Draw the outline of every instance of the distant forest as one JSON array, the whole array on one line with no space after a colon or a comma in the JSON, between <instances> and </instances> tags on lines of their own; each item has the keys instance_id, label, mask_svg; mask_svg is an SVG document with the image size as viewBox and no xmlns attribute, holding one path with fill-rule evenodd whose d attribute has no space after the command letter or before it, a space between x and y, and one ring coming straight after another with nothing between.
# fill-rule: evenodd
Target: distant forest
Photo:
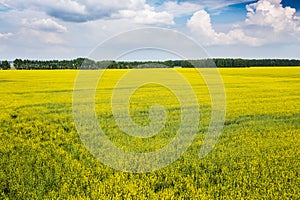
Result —
<instances>
[{"instance_id":1,"label":"distant forest","mask_svg":"<svg viewBox=\"0 0 300 200\"><path fill-rule=\"evenodd\" d=\"M245 67L282 66L300 66L300 60L280 59L242 59L220 58L209 59L195 60L179 60L159 61L153 62L155 61L139 62L138 61L132 62L127 62L105 61L94 61L89 59L81 58L70 60L49 60L45 61L37 60L29 60L15 59L12 65L7 61L2 61L0 64L0 69L4 70L13 68L19 70L38 70L61 69L102 69L106 68L111 69L122 69L145 68L171 68L180 67L184 68L203 67L201 68L210 67L229 68L234 67L238 67L242 68Z\"/></svg>"}]
</instances>

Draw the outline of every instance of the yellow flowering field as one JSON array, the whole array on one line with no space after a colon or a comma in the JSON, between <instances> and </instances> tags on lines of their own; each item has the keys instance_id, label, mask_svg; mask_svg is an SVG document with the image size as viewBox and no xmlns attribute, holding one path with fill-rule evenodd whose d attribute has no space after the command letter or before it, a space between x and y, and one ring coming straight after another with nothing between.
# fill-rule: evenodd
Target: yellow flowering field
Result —
<instances>
[{"instance_id":1,"label":"yellow flowering field","mask_svg":"<svg viewBox=\"0 0 300 200\"><path fill-rule=\"evenodd\" d=\"M73 117L72 103L74 83L79 72L75 70L47 71L0 71L0 199L169 199L300 199L300 192L300 71L300 67L278 67L274 68L234 68L219 69L223 80L226 93L226 117L222 131L216 145L206 157L199 159L199 153L210 119L210 96L204 80L195 73L195 69L175 69L187 79L196 94L201 114L198 132L192 144L180 158L168 166L155 171L144 173L134 173L118 171L97 160L83 144L77 131ZM98 84L95 96L95 109L98 121L106 136L118 147L126 151L137 152L151 152L161 148L171 142L180 125L180 102L171 90L155 83L146 84L136 90L130 98L130 116L135 123L141 126L145 126L150 123L149 110L153 104L163 105L166 110L166 125L157 135L147 138L135 138L121 132L115 121L110 103L113 91L118 81L128 70L112 70L106 70ZM168 69L155 69L161 76ZM177 83L164 77L171 85ZM153 69L141 69L146 71Z\"/></svg>"}]
</instances>

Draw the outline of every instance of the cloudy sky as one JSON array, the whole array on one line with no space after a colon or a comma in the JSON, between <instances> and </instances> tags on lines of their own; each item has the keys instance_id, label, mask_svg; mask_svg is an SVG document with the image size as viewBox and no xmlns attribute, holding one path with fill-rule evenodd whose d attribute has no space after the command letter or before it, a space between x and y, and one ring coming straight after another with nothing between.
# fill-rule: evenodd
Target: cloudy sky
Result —
<instances>
[{"instance_id":1,"label":"cloudy sky","mask_svg":"<svg viewBox=\"0 0 300 200\"><path fill-rule=\"evenodd\" d=\"M182 0L176 1L168 0L164 1L158 0L45 0L0 0L0 60L7 59L12 60L16 58L43 59L70 59L78 57L87 57L92 50L100 43L116 34L138 28L149 27L159 27L172 29L181 32L194 39L205 48L210 57L272 58L300 58L300 0L198 0L186 1Z\"/></svg>"}]
</instances>

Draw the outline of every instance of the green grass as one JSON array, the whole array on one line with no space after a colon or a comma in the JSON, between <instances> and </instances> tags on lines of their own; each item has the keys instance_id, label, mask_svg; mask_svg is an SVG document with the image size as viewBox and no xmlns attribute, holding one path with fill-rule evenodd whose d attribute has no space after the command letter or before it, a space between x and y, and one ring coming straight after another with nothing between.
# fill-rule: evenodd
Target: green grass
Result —
<instances>
[{"instance_id":1,"label":"green grass","mask_svg":"<svg viewBox=\"0 0 300 200\"><path fill-rule=\"evenodd\" d=\"M199 159L198 155L210 116L210 97L203 81L190 69L178 69L189 81L196 92L202 114L199 132L192 145L182 157L168 167L150 173L136 174L117 171L96 160L84 147L76 130L72 114L72 94L77 71L0 71L0 191L0 199L51 199L55 198L66 199L78 198L87 199L194 199L299 199L300 183L300 68L275 68L220 69L225 86L227 99L227 115L223 131L215 148L204 159ZM154 84L148 84L136 91L131 100L131 115L136 124L145 125L149 123L148 109L152 103L159 103L167 108L167 125L156 137L144 139L132 138L122 133L114 121L109 104L112 90L118 80L127 70L108 70L99 84L96 97L96 108L98 119L107 136L119 147L130 151L147 152L159 149L172 140L180 123L180 106L175 96L167 89Z\"/></svg>"}]
</instances>

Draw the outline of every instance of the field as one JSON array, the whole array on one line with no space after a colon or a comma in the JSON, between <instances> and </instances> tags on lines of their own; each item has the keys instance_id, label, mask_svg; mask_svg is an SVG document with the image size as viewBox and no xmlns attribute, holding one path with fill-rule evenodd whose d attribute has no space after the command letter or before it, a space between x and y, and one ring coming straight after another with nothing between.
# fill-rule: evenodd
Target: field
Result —
<instances>
[{"instance_id":1,"label":"field","mask_svg":"<svg viewBox=\"0 0 300 200\"><path fill-rule=\"evenodd\" d=\"M210 97L203 80L194 73L192 69L176 69L186 77L196 93L201 112L201 118L198 133L191 146L178 160L166 167L156 171L145 173L130 173L115 170L95 159L83 145L75 127L72 108L72 98L74 83L78 72L70 70L58 71L0 71L0 199L125 199L296 199L300 199L300 78L300 67L279 67L275 68L259 68L219 69L225 84L227 112L224 128L214 149L205 158L199 159L199 152L210 120ZM142 152L150 152L161 148L169 143L176 134L180 121L180 104L173 92L157 84L147 84L137 90L130 99L130 114L135 124L144 125L150 124L149 109L153 103L165 105L167 118L166 125L156 136L149 138L134 138L124 134L120 131L113 117L110 104L113 89L126 70L107 70L97 89L95 106L98 120L107 137L117 146L127 151Z\"/></svg>"}]
</instances>

